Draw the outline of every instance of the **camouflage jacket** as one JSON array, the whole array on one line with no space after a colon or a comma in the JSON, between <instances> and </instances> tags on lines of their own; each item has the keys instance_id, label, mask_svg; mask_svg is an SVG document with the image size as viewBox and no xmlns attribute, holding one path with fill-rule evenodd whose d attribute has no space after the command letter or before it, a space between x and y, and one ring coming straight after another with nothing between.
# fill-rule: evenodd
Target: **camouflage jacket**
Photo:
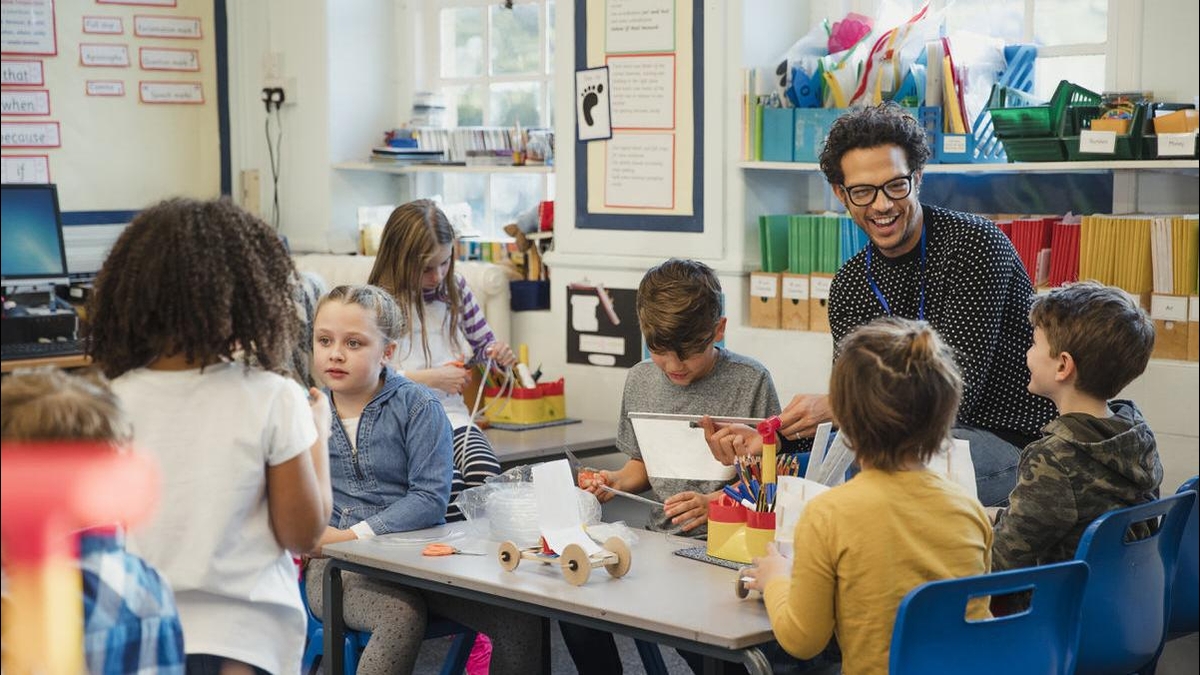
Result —
<instances>
[{"instance_id":1,"label":"camouflage jacket","mask_svg":"<svg viewBox=\"0 0 1200 675\"><path fill-rule=\"evenodd\" d=\"M1136 406L1131 401L1115 400L1108 403L1112 416L1102 419L1081 413L1068 413L1052 421L1043 428L1043 438L1028 445L1021 454L1017 484L1010 496L1010 506L997 516L993 550L993 568L997 571L1058 562L1073 558L1082 533L1093 520L1107 511L1156 499L1163 474L1154 436Z\"/></svg>"}]
</instances>

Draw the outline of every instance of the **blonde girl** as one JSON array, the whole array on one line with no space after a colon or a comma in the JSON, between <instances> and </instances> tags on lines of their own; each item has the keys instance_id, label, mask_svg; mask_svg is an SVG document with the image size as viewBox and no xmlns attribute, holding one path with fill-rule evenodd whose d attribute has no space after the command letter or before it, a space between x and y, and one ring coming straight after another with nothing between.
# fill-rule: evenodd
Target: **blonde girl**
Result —
<instances>
[{"instance_id":1,"label":"blonde girl","mask_svg":"<svg viewBox=\"0 0 1200 675\"><path fill-rule=\"evenodd\" d=\"M399 305L405 328L391 363L408 378L432 389L438 397L454 430L453 453L455 473L450 502L464 489L482 484L486 478L499 473L499 463L486 437L474 424L462 394L471 372L463 365L492 363L509 368L517 361L509 345L497 340L463 278L455 272L455 232L444 212L431 200L419 200L396 207L385 226L369 282L388 291ZM446 513L449 520L462 519L454 505Z\"/></svg>"}]
</instances>

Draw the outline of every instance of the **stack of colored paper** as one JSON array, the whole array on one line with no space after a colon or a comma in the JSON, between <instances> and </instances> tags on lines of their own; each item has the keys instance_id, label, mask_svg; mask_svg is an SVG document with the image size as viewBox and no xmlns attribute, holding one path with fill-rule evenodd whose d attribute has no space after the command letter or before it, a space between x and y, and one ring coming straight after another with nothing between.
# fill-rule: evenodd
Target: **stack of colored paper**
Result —
<instances>
[{"instance_id":1,"label":"stack of colored paper","mask_svg":"<svg viewBox=\"0 0 1200 675\"><path fill-rule=\"evenodd\" d=\"M1042 285L1047 281L1049 261L1048 257L1052 236L1052 226L1056 218L1018 218L1012 221L1010 238L1029 277L1035 286Z\"/></svg>"},{"instance_id":2,"label":"stack of colored paper","mask_svg":"<svg viewBox=\"0 0 1200 675\"><path fill-rule=\"evenodd\" d=\"M785 215L764 215L759 217L760 252L761 258L761 270L765 272L783 272L789 267L789 223L791 216Z\"/></svg>"},{"instance_id":3,"label":"stack of colored paper","mask_svg":"<svg viewBox=\"0 0 1200 675\"><path fill-rule=\"evenodd\" d=\"M1141 216L1116 216L1095 215L1082 217L1080 239L1080 279L1093 279L1105 284L1117 286L1133 294L1149 293L1153 287L1151 244L1152 218Z\"/></svg>"},{"instance_id":4,"label":"stack of colored paper","mask_svg":"<svg viewBox=\"0 0 1200 675\"><path fill-rule=\"evenodd\" d=\"M1080 227L1079 223L1060 222L1053 222L1050 258L1050 266L1048 284L1053 287L1061 286L1079 280L1079 261Z\"/></svg>"},{"instance_id":5,"label":"stack of colored paper","mask_svg":"<svg viewBox=\"0 0 1200 675\"><path fill-rule=\"evenodd\" d=\"M1197 272L1198 242L1200 235L1197 216L1164 216L1152 218L1152 244L1153 290L1157 293L1176 295L1196 294L1197 290Z\"/></svg>"}]
</instances>

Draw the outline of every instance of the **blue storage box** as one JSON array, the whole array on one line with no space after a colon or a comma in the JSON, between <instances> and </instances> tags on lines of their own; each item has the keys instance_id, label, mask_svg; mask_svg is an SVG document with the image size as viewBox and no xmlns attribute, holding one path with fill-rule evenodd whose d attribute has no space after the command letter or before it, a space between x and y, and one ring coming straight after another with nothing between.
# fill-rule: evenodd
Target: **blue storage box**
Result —
<instances>
[{"instance_id":1,"label":"blue storage box","mask_svg":"<svg viewBox=\"0 0 1200 675\"><path fill-rule=\"evenodd\" d=\"M510 306L512 311L543 310L550 308L550 282L546 280L527 281L523 280L510 281Z\"/></svg>"},{"instance_id":2,"label":"blue storage box","mask_svg":"<svg viewBox=\"0 0 1200 675\"><path fill-rule=\"evenodd\" d=\"M762 161L789 162L793 161L793 156L795 125L794 116L795 108L763 108L761 148L761 157Z\"/></svg>"}]
</instances>

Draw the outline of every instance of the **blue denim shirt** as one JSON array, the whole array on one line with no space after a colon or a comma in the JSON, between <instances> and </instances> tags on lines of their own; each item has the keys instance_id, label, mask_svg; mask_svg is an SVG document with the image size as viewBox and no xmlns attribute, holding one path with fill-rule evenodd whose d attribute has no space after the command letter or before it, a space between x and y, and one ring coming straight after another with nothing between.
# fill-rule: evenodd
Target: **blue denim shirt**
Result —
<instances>
[{"instance_id":1,"label":"blue denim shirt","mask_svg":"<svg viewBox=\"0 0 1200 675\"><path fill-rule=\"evenodd\" d=\"M327 390L333 410L329 448L334 504L330 525L345 530L365 519L376 534L382 534L420 529L444 523L452 482L452 431L441 405L428 390L388 368L382 388L363 410L358 422L357 451L353 450L338 417L331 393Z\"/></svg>"}]
</instances>

